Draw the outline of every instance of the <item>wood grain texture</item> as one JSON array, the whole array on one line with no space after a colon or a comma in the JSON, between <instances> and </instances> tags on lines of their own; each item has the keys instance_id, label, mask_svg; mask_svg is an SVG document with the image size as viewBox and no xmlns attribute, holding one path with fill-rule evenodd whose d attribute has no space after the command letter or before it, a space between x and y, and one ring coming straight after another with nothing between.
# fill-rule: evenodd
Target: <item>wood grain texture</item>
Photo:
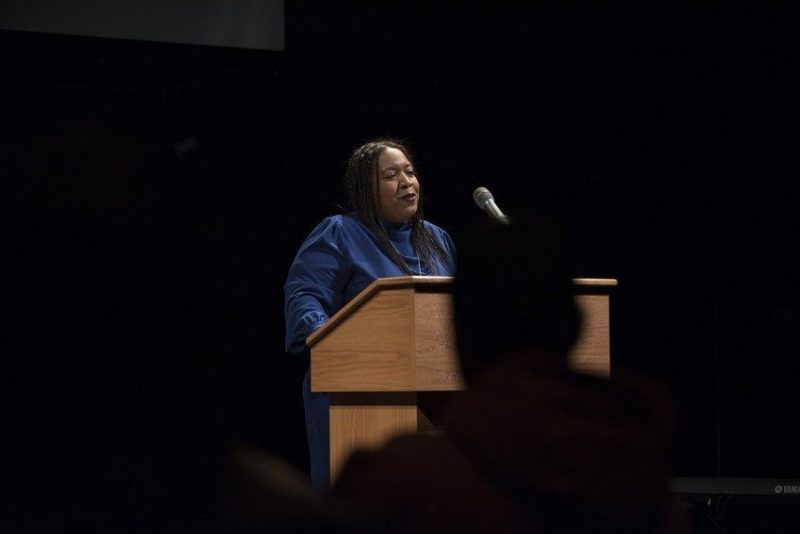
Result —
<instances>
[{"instance_id":1,"label":"wood grain texture","mask_svg":"<svg viewBox=\"0 0 800 534\"><path fill-rule=\"evenodd\" d=\"M379 292L361 306L357 313L347 317L312 348L311 391L343 392L350 391L415 391L415 361L413 288L403 288Z\"/></svg>"},{"instance_id":2,"label":"wood grain texture","mask_svg":"<svg viewBox=\"0 0 800 534\"><path fill-rule=\"evenodd\" d=\"M453 307L451 295L444 293L428 293L418 292L414 299L416 357L416 391L451 391L463 389L463 381L458 360L453 322Z\"/></svg>"},{"instance_id":3,"label":"wood grain texture","mask_svg":"<svg viewBox=\"0 0 800 534\"><path fill-rule=\"evenodd\" d=\"M412 393L399 393L395 394L332 394L330 410L330 458L331 482L335 481L348 457L356 450L373 449L381 447L392 437L402 434L417 431L419 427L419 411L416 405L416 395Z\"/></svg>"},{"instance_id":4,"label":"wood grain texture","mask_svg":"<svg viewBox=\"0 0 800 534\"><path fill-rule=\"evenodd\" d=\"M463 387L456 351L452 314L452 298L446 290L451 278L439 277L429 280L424 277L398 277L377 281L355 299L360 304L336 315L336 324L315 338L312 354L311 386L313 391L341 392L352 391L452 391ZM580 335L570 354L570 365L577 371L603 376L610 375L609 290L617 284L614 279L575 279L576 303L583 313L584 321Z\"/></svg>"},{"instance_id":5,"label":"wood grain texture","mask_svg":"<svg viewBox=\"0 0 800 534\"><path fill-rule=\"evenodd\" d=\"M576 304L583 314L583 324L578 339L569 354L569 364L575 371L601 376L610 376L610 332L609 295L584 295L578 294L575 298Z\"/></svg>"},{"instance_id":6,"label":"wood grain texture","mask_svg":"<svg viewBox=\"0 0 800 534\"><path fill-rule=\"evenodd\" d=\"M618 286L618 282L616 279L598 278L573 278L573 285L579 288L582 286L597 287L602 287L608 289ZM576 290L580 292L580 289Z\"/></svg>"},{"instance_id":7,"label":"wood grain texture","mask_svg":"<svg viewBox=\"0 0 800 534\"><path fill-rule=\"evenodd\" d=\"M356 313L360 307L370 300L381 291L406 288L441 288L445 290L453 282L453 277L441 276L401 276L397 277L381 278L374 281L357 295L328 320L325 324L310 335L306 340L306 344L310 348L323 339L348 317Z\"/></svg>"}]
</instances>

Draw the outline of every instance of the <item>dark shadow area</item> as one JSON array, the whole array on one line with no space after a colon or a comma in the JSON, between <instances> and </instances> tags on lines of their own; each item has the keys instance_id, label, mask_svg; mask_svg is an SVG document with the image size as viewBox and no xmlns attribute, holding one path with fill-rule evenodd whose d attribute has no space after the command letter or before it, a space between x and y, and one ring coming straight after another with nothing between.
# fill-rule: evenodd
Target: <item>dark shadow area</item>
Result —
<instances>
[{"instance_id":1,"label":"dark shadow area","mask_svg":"<svg viewBox=\"0 0 800 534\"><path fill-rule=\"evenodd\" d=\"M787 5L630 2L615 4L504 1L496 3L340 2L287 2L287 49L282 53L0 31L0 201L10 274L3 301L13 319L8 357L11 401L25 398L13 421L38 436L42 414L64 409L70 430L39 441L24 457L85 446L71 441L87 407L112 430L128 425L105 400L113 396L111 376L127 381L128 391L165 365L146 397L180 377L187 362L204 362L196 372L201 410L221 420L202 430L267 450L304 472L308 466L300 390L305 364L283 354L283 283L296 248L320 218L338 211L343 163L351 149L370 137L388 135L411 141L430 219L450 232L457 245L470 239L470 225L485 216L471 201L471 190L484 184L510 216L532 212L559 220L575 240L577 276L618 278L619 286L611 297L614 370L630 369L665 381L678 403L680 432L675 444L675 472L683 476L800 477L796 417L798 377L793 175L798 108L794 66L799 44ZM135 396L120 400L135 417L147 420L149 413ZM87 452L74 469L93 462Z\"/></svg>"}]
</instances>

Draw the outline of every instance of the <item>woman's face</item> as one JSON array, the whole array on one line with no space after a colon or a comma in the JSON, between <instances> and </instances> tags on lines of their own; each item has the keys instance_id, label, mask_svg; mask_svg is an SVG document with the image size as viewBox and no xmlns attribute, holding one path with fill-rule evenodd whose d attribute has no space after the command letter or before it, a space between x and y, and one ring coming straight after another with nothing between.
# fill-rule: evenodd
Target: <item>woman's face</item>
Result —
<instances>
[{"instance_id":1,"label":"woman's face","mask_svg":"<svg viewBox=\"0 0 800 534\"><path fill-rule=\"evenodd\" d=\"M380 216L385 220L397 223L407 221L417 213L420 186L413 166L401 149L387 147L381 153L378 160L378 197Z\"/></svg>"}]
</instances>

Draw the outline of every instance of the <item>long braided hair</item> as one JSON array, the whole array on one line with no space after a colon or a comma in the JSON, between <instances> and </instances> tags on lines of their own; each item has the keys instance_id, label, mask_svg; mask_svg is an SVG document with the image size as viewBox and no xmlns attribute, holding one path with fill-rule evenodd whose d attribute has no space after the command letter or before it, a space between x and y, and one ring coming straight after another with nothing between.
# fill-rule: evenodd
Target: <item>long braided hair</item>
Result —
<instances>
[{"instance_id":1,"label":"long braided hair","mask_svg":"<svg viewBox=\"0 0 800 534\"><path fill-rule=\"evenodd\" d=\"M370 141L357 148L347 162L344 177L344 186L348 206L358 218L376 237L382 250L407 274L413 274L411 269L392 244L386 231L380 220L380 210L378 198L378 160L382 152L387 148L394 148L402 151L409 161L413 161L408 148L398 141L384 138ZM416 212L410 220L412 243L421 263L431 267L434 261L445 262L448 255L443 246L423 222L422 196L420 193Z\"/></svg>"}]
</instances>

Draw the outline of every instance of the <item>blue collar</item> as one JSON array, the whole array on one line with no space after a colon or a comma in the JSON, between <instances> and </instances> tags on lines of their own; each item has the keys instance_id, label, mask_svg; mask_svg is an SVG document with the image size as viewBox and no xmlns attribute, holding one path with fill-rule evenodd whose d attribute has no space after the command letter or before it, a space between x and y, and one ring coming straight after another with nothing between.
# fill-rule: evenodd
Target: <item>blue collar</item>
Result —
<instances>
[{"instance_id":1,"label":"blue collar","mask_svg":"<svg viewBox=\"0 0 800 534\"><path fill-rule=\"evenodd\" d=\"M380 218L379 221L387 231L392 231L397 232L411 229L411 224L410 220L404 221L399 223L388 221L384 219Z\"/></svg>"}]
</instances>

